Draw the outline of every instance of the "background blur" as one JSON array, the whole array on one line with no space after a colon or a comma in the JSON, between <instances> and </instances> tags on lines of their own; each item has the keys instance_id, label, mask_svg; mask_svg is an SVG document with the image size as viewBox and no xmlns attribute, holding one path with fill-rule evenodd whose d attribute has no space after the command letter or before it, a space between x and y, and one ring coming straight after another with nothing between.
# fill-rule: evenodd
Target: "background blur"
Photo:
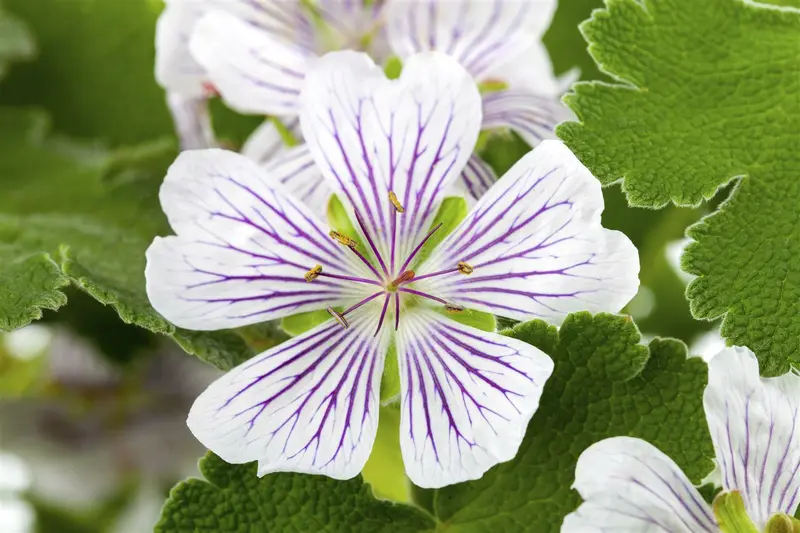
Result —
<instances>
[{"instance_id":1,"label":"background blur","mask_svg":"<svg viewBox=\"0 0 800 533\"><path fill-rule=\"evenodd\" d=\"M65 289L69 303L34 324L0 337L0 533L69 533L144 532L152 528L168 490L175 482L196 472L196 461L204 452L185 427L185 415L194 398L219 372L184 353L170 339L121 322L117 313L74 287ZM61 214L74 215L88 194L74 174L75 165L98 179L101 187L130 196L134 182L137 207L130 219L147 239L164 229L156 199L158 185L177 148L162 89L154 82L154 27L163 0L0 0L0 217L13 216L16 223L54 221ZM713 353L720 342L712 324L692 320L684 294L687 278L676 269L685 228L715 206L713 201L698 209L635 210L628 207L618 186L607 189L604 226L624 231L639 249L642 268L640 293L627 308L646 337L674 336L688 343L696 355ZM577 69L582 80L604 79L588 55L577 27L602 0L563 0L545 40L558 75ZM215 129L231 148L237 148L261 118L237 116L217 101L213 103ZM529 149L518 138L493 139L484 155L500 174ZM0 227L0 261L19 246L17 234ZM30 142L54 159L45 165L37 154L19 155Z\"/></svg>"}]
</instances>

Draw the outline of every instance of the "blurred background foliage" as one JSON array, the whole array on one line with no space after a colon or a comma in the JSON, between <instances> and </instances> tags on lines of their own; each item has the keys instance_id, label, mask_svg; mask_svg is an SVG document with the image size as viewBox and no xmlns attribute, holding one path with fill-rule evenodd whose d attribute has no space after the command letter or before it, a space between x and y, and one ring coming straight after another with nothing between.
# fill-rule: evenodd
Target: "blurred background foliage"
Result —
<instances>
[{"instance_id":1,"label":"blurred background foliage","mask_svg":"<svg viewBox=\"0 0 800 533\"><path fill-rule=\"evenodd\" d=\"M151 312L143 295L143 251L153 236L168 231L157 202L158 185L178 150L162 89L154 82L154 28L163 0L3 0L0 11L0 221L0 277L25 277L25 283L43 289L31 302L20 302L14 291L0 294L0 316L21 305L34 310L2 326L4 330L38 317L38 308L49 309L37 326L6 335L0 349L0 531L15 533L1 518L12 514L30 525L18 531L48 533L149 531L167 490L177 480L193 473L201 450L186 430L183 419L193 397L219 372L186 355L160 332L169 334L209 361L218 342L241 343L242 354L271 345L274 328L249 328L230 337L208 339L175 331ZM690 344L714 325L692 319L684 293L686 281L673 265L686 228L714 207L714 202L695 209L669 207L658 211L629 208L618 185L606 189L605 226L625 232L640 250L642 291L627 309L646 336L673 336ZM557 74L578 70L582 80L605 79L587 53L578 26L602 0L562 0L545 41ZM216 100L212 105L215 130L229 147L238 147L262 118L238 116ZM500 175L529 149L518 137L496 135L486 146L484 155Z\"/></svg>"}]
</instances>

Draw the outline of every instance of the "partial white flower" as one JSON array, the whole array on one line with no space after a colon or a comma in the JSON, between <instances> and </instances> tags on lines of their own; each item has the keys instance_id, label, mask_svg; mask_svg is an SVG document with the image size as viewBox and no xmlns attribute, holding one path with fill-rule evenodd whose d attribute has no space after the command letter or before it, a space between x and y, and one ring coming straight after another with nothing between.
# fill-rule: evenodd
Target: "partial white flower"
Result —
<instances>
[{"instance_id":1,"label":"partial white flower","mask_svg":"<svg viewBox=\"0 0 800 533\"><path fill-rule=\"evenodd\" d=\"M154 308L180 327L205 330L235 327L325 308L332 319L238 366L206 390L193 405L187 424L200 441L230 463L259 462L259 475L275 471L311 472L342 479L358 475L369 456L377 428L381 378L388 349L396 349L401 386L401 447L408 476L419 486L436 487L480 477L490 466L514 458L553 364L539 349L515 339L469 327L451 319L450 314L469 308L519 319L543 318L557 323L571 310L617 311L636 293L638 268L637 251L623 234L601 228L602 195L599 183L562 143L548 141L520 160L436 249L420 252L441 227L432 223L445 194L469 160L481 126L481 99L473 79L454 59L433 52L408 58L400 79L391 81L364 53L338 52L318 59L300 94L300 121L307 148L327 183L347 207L356 228L349 236L325 228L325 208L313 209L249 159L223 150L184 152L170 168L159 197L176 236L156 239L147 252L147 291Z\"/></svg>"},{"instance_id":2,"label":"partial white flower","mask_svg":"<svg viewBox=\"0 0 800 533\"><path fill-rule=\"evenodd\" d=\"M559 100L561 91L540 38L551 22L556 0L507 1L501 0L467 0L435 1L424 4L408 0L377 1L371 4L346 0L327 0L312 4L298 0L256 3L244 0L225 0L225 11L212 11L201 20L191 38L191 49L196 59L206 70L228 105L242 112L287 117L298 114L299 96L309 67L318 54L348 48L366 50L377 62L394 53L405 59L418 52L434 50L451 55L467 69L477 82L497 88L483 95L483 129L514 129L533 147L544 138L552 138L555 125L571 116ZM479 198L498 179L492 169L474 155L455 184L458 191L472 200ZM309 188L324 182L318 171L305 177L312 181ZM255 151L248 150L252 158L261 159ZM313 197L327 199L322 192Z\"/></svg>"},{"instance_id":3,"label":"partial white flower","mask_svg":"<svg viewBox=\"0 0 800 533\"><path fill-rule=\"evenodd\" d=\"M800 404L800 376L792 373L776 378L760 378L757 360L747 348L725 348L709 362L709 382L704 395L704 406L721 476L723 494L739 492L744 504L740 520L751 520L757 531L763 531L771 517L781 514L794 516L800 494L800 434L797 427ZM716 533L735 529L721 529L718 515L671 459L649 443L636 438L616 437L598 442L584 451L578 461L574 486L584 499L584 503L564 520L562 532Z\"/></svg>"},{"instance_id":4,"label":"partial white flower","mask_svg":"<svg viewBox=\"0 0 800 533\"><path fill-rule=\"evenodd\" d=\"M195 149L215 146L215 142L206 99L215 91L203 68L193 59L188 48L189 38L194 26L207 11L206 0L165 0L166 5L158 20L156 28L156 63L155 72L157 81L166 91L168 104L182 149Z\"/></svg>"}]
</instances>

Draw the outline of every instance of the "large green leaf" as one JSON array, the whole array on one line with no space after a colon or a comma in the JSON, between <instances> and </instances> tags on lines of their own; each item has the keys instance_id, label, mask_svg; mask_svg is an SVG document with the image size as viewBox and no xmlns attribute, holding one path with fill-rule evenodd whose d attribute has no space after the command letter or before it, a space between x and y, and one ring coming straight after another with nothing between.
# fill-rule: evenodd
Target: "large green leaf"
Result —
<instances>
[{"instance_id":1,"label":"large green leaf","mask_svg":"<svg viewBox=\"0 0 800 533\"><path fill-rule=\"evenodd\" d=\"M155 533L192 533L203 531L226 533L306 533L317 531L351 533L418 533L434 531L435 521L424 512L410 506L377 500L359 477L348 481L339 481L324 477L298 474L274 474L261 478L256 477L256 464L228 465L212 453L200 461L200 469L206 480L192 479L182 482L173 489L155 529Z\"/></svg>"},{"instance_id":2,"label":"large green leaf","mask_svg":"<svg viewBox=\"0 0 800 533\"><path fill-rule=\"evenodd\" d=\"M706 365L701 359L687 357L685 344L674 340L654 340L649 347L639 344L639 332L630 320L621 316L578 314L569 316L559 331L543 322L535 321L519 325L507 333L539 347L554 359L555 369L545 388L539 409L533 419L516 458L491 470L479 480L439 489L433 496L432 505L443 531L458 532L528 531L538 533L558 532L564 516L576 508L580 501L577 493L571 490L577 458L591 444L607 437L629 435L648 440L674 459L693 481L699 482L713 467L713 452L702 405L702 396L707 380Z\"/></svg>"},{"instance_id":3,"label":"large green leaf","mask_svg":"<svg viewBox=\"0 0 800 533\"><path fill-rule=\"evenodd\" d=\"M209 333L178 330L154 311L148 301L144 288L145 251L155 234L169 232L156 198L159 181L176 153L171 143L154 143L142 148L111 153L90 149L46 136L48 123L45 114L38 111L0 108L0 180L4 193L0 199L0 253L3 259L0 275L0 328L7 330L18 328L41 316L41 309L55 309L67 302L60 289L72 283L116 310L124 321L172 336L187 350L221 368L229 368L253 354L240 335L230 332Z\"/></svg>"},{"instance_id":4,"label":"large green leaf","mask_svg":"<svg viewBox=\"0 0 800 533\"><path fill-rule=\"evenodd\" d=\"M20 19L4 10L1 2L0 4L0 78L3 78L8 68L8 64L11 62L30 59L34 54L36 50L35 42L28 27Z\"/></svg>"},{"instance_id":5,"label":"large green leaf","mask_svg":"<svg viewBox=\"0 0 800 533\"><path fill-rule=\"evenodd\" d=\"M697 318L712 319L725 315L721 331L731 344L747 345L757 353L763 373L777 374L800 362L800 227L797 213L800 199L800 10L757 5L743 0L648 0L608 0L607 7L582 26L593 56L603 70L620 80L616 84L592 83L577 85L567 101L582 122L562 125L558 133L605 185L620 180L631 205L658 208L670 202L680 205L694 205L710 197L733 177L742 177L721 209L692 228L688 234L695 240L683 257L683 269L698 276L687 289L693 312Z\"/></svg>"}]
</instances>

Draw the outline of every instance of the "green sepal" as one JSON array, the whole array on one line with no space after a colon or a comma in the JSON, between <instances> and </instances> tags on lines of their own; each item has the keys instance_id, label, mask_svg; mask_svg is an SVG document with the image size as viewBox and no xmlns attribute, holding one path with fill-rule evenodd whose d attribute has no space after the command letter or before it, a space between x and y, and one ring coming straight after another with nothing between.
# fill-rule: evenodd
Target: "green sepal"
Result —
<instances>
[{"instance_id":1,"label":"green sepal","mask_svg":"<svg viewBox=\"0 0 800 533\"><path fill-rule=\"evenodd\" d=\"M380 388L380 401L382 405L396 404L399 400L401 390L399 368L396 344L392 341L387 350L383 373Z\"/></svg>"},{"instance_id":2,"label":"green sepal","mask_svg":"<svg viewBox=\"0 0 800 533\"><path fill-rule=\"evenodd\" d=\"M749 518L740 492L736 491L720 493L714 500L713 505L713 510L719 526L723 533L759 533L758 529Z\"/></svg>"},{"instance_id":3,"label":"green sepal","mask_svg":"<svg viewBox=\"0 0 800 533\"><path fill-rule=\"evenodd\" d=\"M278 118L273 116L268 119L273 124L281 139L286 146L291 147L297 146L299 142L297 138L292 131L288 129L284 123Z\"/></svg>"},{"instance_id":4,"label":"green sepal","mask_svg":"<svg viewBox=\"0 0 800 533\"><path fill-rule=\"evenodd\" d=\"M282 318L280 323L281 329L289 335L294 337L306 332L332 318L327 311L323 309L293 315Z\"/></svg>"},{"instance_id":5,"label":"green sepal","mask_svg":"<svg viewBox=\"0 0 800 533\"><path fill-rule=\"evenodd\" d=\"M465 198L460 197L449 197L445 198L435 216L430 227L431 230L441 223L443 225L428 240L418 253L412 266L412 269L421 264L432 252L458 225L467 215L469 210Z\"/></svg>"},{"instance_id":6,"label":"green sepal","mask_svg":"<svg viewBox=\"0 0 800 533\"><path fill-rule=\"evenodd\" d=\"M509 87L507 83L501 80L487 80L482 82L478 86L479 90L481 94L485 94L489 93L496 92L507 89Z\"/></svg>"},{"instance_id":7,"label":"green sepal","mask_svg":"<svg viewBox=\"0 0 800 533\"><path fill-rule=\"evenodd\" d=\"M437 312L459 323L476 328L483 331L490 332L497 332L497 320L495 315L488 313L470 309L466 309L460 312L450 312L445 309L436 308Z\"/></svg>"},{"instance_id":8,"label":"green sepal","mask_svg":"<svg viewBox=\"0 0 800 533\"><path fill-rule=\"evenodd\" d=\"M406 476L399 439L400 431L400 411L396 405L380 407L379 424L373 447L368 460L362 471L363 480L371 485L374 493L378 497L406 503L411 501L410 484Z\"/></svg>"},{"instance_id":9,"label":"green sepal","mask_svg":"<svg viewBox=\"0 0 800 533\"><path fill-rule=\"evenodd\" d=\"M384 72L387 78L393 80L399 78L402 72L403 65L402 64L402 60L396 56L391 56L386 62L384 68Z\"/></svg>"},{"instance_id":10,"label":"green sepal","mask_svg":"<svg viewBox=\"0 0 800 533\"><path fill-rule=\"evenodd\" d=\"M782 513L772 516L766 525L765 533L800 533L800 520Z\"/></svg>"}]
</instances>

